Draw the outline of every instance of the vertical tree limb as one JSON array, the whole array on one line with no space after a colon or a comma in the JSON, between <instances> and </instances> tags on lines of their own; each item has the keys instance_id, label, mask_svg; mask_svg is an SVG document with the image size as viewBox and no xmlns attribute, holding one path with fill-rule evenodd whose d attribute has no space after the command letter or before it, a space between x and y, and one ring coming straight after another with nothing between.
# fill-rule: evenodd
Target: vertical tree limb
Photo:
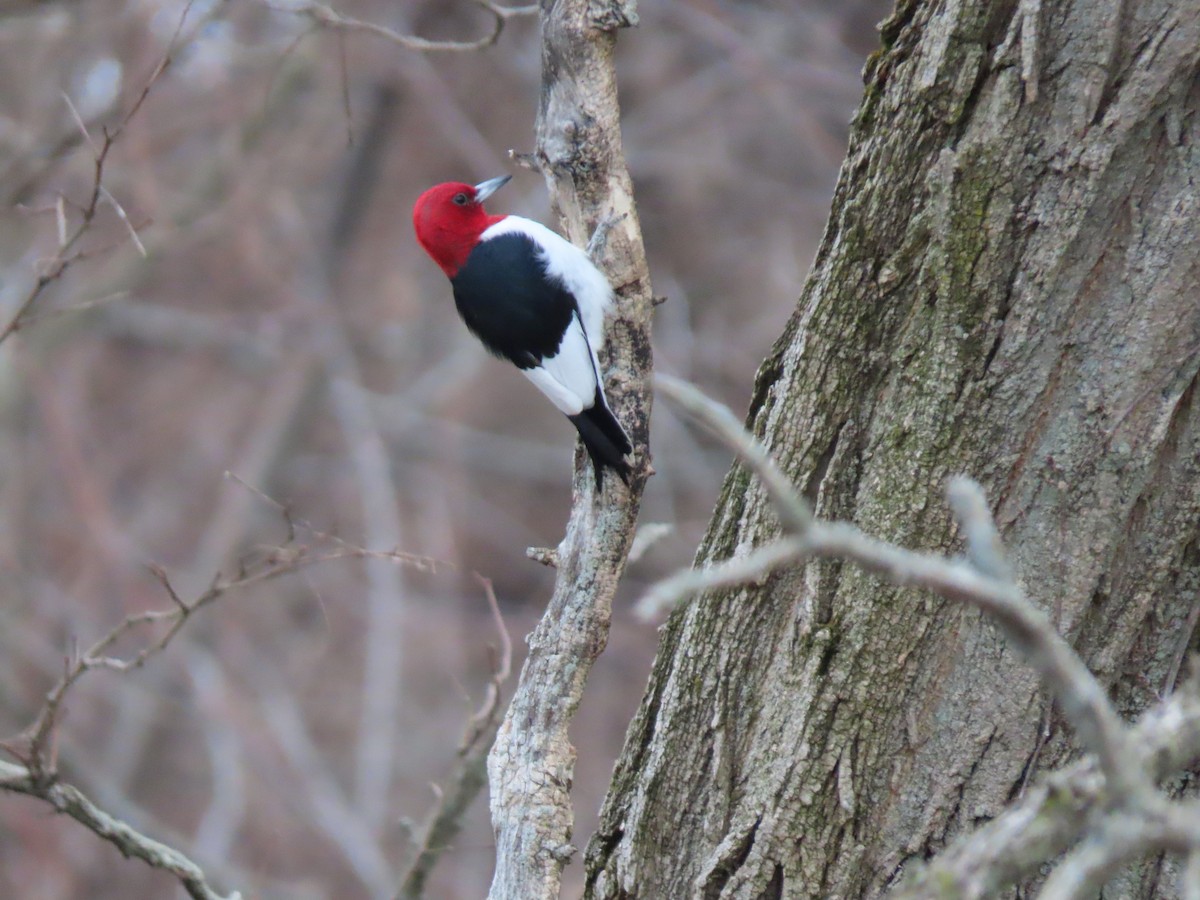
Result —
<instances>
[{"instance_id":1,"label":"vertical tree limb","mask_svg":"<svg viewBox=\"0 0 1200 900\"><path fill-rule=\"evenodd\" d=\"M547 0L542 4L543 86L537 125L537 159L569 239L583 247L599 225L606 230L596 260L617 290L617 311L610 325L605 376L612 405L633 439L638 457L629 487L610 477L601 493L594 492L590 470L577 453L573 505L566 532L557 552L558 579L546 613L529 640L529 651L516 692L489 759L492 822L496 837L496 869L489 897L528 900L558 897L563 867L572 855L573 815L569 795L576 757L567 732L592 664L606 644L613 596L630 548L648 465L646 454L650 397L647 380L651 365L649 334L652 296L629 177L622 150L613 55L616 29L635 23L633 3Z\"/></svg>"}]
</instances>

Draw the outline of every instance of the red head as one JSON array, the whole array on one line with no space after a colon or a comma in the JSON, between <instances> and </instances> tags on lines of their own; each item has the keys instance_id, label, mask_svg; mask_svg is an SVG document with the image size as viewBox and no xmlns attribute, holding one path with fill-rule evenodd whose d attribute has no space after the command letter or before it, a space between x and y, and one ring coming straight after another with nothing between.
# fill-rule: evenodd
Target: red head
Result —
<instances>
[{"instance_id":1,"label":"red head","mask_svg":"<svg viewBox=\"0 0 1200 900\"><path fill-rule=\"evenodd\" d=\"M512 177L502 176L474 186L453 182L439 184L425 191L416 201L413 211L413 223L418 242L447 275L453 277L462 266L484 230L503 219L505 216L489 216L483 206L483 202Z\"/></svg>"}]
</instances>

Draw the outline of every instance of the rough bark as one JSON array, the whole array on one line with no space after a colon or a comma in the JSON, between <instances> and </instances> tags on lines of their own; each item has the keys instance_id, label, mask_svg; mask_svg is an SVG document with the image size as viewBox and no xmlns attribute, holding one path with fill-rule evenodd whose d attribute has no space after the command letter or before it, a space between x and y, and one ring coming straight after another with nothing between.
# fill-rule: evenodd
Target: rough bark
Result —
<instances>
[{"instance_id":1,"label":"rough bark","mask_svg":"<svg viewBox=\"0 0 1200 900\"><path fill-rule=\"evenodd\" d=\"M1049 0L1021 3L902 2L882 28L883 48L872 58L824 240L794 317L760 372L747 423L826 518L850 519L871 534L916 549L950 548L954 531L939 498L947 476L964 471L984 483L1023 588L1047 611L1129 715L1142 710L1173 680L1200 582L1200 225L1200 11L1194 3ZM745 588L708 592L671 616L641 709L632 724L587 862L590 897L859 897L880 895L915 860L931 857L953 836L996 816L1037 771L1066 762L1074 749L1034 676L979 614L894 587L834 561L822 561ZM768 498L742 467L729 475L697 563L738 557L780 531ZM1172 880L1152 863L1128 873L1121 896L1160 896Z\"/></svg>"},{"instance_id":2,"label":"rough bark","mask_svg":"<svg viewBox=\"0 0 1200 900\"><path fill-rule=\"evenodd\" d=\"M636 18L633 3L578 0L542 0L543 86L538 118L536 164L545 176L568 237L581 246L599 229L591 250L618 294L618 312L608 327L608 357L605 374L608 395L634 442L637 463L628 487L610 475L601 494L594 492L591 472L583 453L577 453L572 511L565 535L553 556L559 574L545 615L529 639L529 651L514 698L499 731L488 764L492 820L496 838L496 868L489 896L493 900L558 898L562 868L573 856L570 794L576 753L567 733L593 662L607 642L612 599L631 545L648 464L650 286L629 177L621 145L613 52L618 28L631 24Z\"/></svg>"}]
</instances>

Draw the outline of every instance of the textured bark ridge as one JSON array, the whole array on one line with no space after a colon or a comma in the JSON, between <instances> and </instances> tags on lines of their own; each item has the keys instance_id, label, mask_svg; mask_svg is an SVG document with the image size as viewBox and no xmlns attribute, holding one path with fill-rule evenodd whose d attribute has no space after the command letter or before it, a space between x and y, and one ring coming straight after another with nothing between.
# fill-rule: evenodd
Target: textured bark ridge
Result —
<instances>
[{"instance_id":1,"label":"textured bark ridge","mask_svg":"<svg viewBox=\"0 0 1200 900\"><path fill-rule=\"evenodd\" d=\"M1043 0L1037 3L903 2L882 28L883 48L872 58L825 237L796 313L759 374L748 422L825 518L850 518L869 533L919 550L953 547L953 528L939 498L947 476L965 471L985 485L1023 587L1049 613L1130 715L1146 707L1173 677L1200 582L1200 15L1194 4ZM948 838L998 814L1035 772L1068 760L1072 743L1032 674L1008 649L996 629L974 612L889 586L849 566L821 561L743 589L707 593L673 614L587 858L589 897L868 897L885 892L910 862L936 854ZM765 496L739 466L730 473L697 562L727 559L776 536L779 528ZM1153 861L1127 874L1119 896L1169 896L1173 874Z\"/></svg>"}]
</instances>

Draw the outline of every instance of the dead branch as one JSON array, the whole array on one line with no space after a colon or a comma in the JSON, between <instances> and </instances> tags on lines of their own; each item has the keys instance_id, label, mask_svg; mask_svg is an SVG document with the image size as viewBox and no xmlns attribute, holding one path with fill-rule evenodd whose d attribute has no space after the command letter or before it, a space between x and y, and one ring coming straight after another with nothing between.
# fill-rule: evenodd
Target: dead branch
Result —
<instances>
[{"instance_id":1,"label":"dead branch","mask_svg":"<svg viewBox=\"0 0 1200 900\"><path fill-rule=\"evenodd\" d=\"M144 835L97 807L87 796L71 785L46 779L43 775L27 767L0 761L0 789L43 799L59 812L68 815L119 849L124 856L139 858L152 867L166 871L176 877L189 895L196 900L240 900L241 894L235 891L227 895L219 893L209 885L203 872L196 863L181 853Z\"/></svg>"},{"instance_id":2,"label":"dead branch","mask_svg":"<svg viewBox=\"0 0 1200 900\"><path fill-rule=\"evenodd\" d=\"M165 650L194 614L232 591L244 589L320 563L351 559L376 559L400 563L425 571L434 571L440 563L434 559L397 550L374 551L359 547L314 528L307 521L293 519L286 507L231 474L234 480L277 509L288 525L288 540L283 545L261 549L240 562L236 574L228 577L218 572L206 590L191 600L184 600L177 592L164 569L152 563L149 568L172 602L172 608L130 614L81 653L73 653L67 661L64 674L50 690L34 722L15 740L6 741L2 746L22 761L38 781L51 782L57 777L52 738L66 694L87 672L97 669L125 672L140 668L153 657ZM161 634L130 657L109 656L112 647L139 628L148 625L162 626ZM296 540L296 526L304 528L315 539L316 545L299 544Z\"/></svg>"},{"instance_id":3,"label":"dead branch","mask_svg":"<svg viewBox=\"0 0 1200 900\"><path fill-rule=\"evenodd\" d=\"M406 49L424 52L465 52L477 50L490 46L498 40L507 21L512 18L535 14L539 8L535 5L508 7L485 0L472 0L473 4L489 13L493 19L491 32L473 41L435 41L400 33L386 27L344 15L328 5L314 0L300 0L296 2L278 2L274 0L260 0L267 6L275 11L304 16L317 28L332 29L345 33L359 32L382 38Z\"/></svg>"},{"instance_id":4,"label":"dead branch","mask_svg":"<svg viewBox=\"0 0 1200 900\"><path fill-rule=\"evenodd\" d=\"M801 533L808 529L812 522L812 514L808 504L795 490L790 481L761 444L745 431L741 423L726 406L713 401L688 382L660 373L655 376L655 388L673 401L730 449L758 476L773 502L786 530Z\"/></svg>"},{"instance_id":5,"label":"dead branch","mask_svg":"<svg viewBox=\"0 0 1200 900\"><path fill-rule=\"evenodd\" d=\"M129 124L142 108L152 89L169 66L179 47L180 37L194 0L188 0L181 13L175 30L162 57L146 81L137 98L115 128L102 130L103 139L97 144L68 95L63 95L67 106L93 156L93 176L89 197L80 209L80 219L76 227L68 232L62 197L56 207L58 245L55 255L41 265L42 270L8 322L0 331L0 345L28 322L28 314L47 287L62 278L70 267L92 254L76 249L80 241L91 228L102 201L110 205L127 229L132 243L144 258L147 250L124 209L103 183L106 164L112 149Z\"/></svg>"},{"instance_id":6,"label":"dead branch","mask_svg":"<svg viewBox=\"0 0 1200 900\"><path fill-rule=\"evenodd\" d=\"M501 714L501 688L511 674L512 644L490 580L476 573L475 578L484 591L500 643L483 702L471 717L458 752L458 763L444 786L438 790L435 803L420 831L420 838L414 841L414 852L403 873L396 900L419 900L423 895L427 879L442 853L458 833L463 819L471 803L486 784L486 764Z\"/></svg>"},{"instance_id":7,"label":"dead branch","mask_svg":"<svg viewBox=\"0 0 1200 900\"><path fill-rule=\"evenodd\" d=\"M554 554L557 584L544 616L529 639L529 651L512 700L488 760L492 823L496 839L496 865L489 896L493 900L557 898L564 866L576 850L570 842L574 826L570 793L576 757L568 732L593 663L607 642L612 600L630 548L649 463L646 452L649 414L649 336L652 294L631 183L622 148L613 55L617 29L637 20L632 4L613 0L563 0L547 6L542 18L543 82L537 128L537 157L568 238L583 247L600 222L613 222L597 263L618 291L615 321L610 324L606 372L613 406L632 435L639 459L628 489L612 478L597 495L589 469L577 454L573 504L565 535Z\"/></svg>"},{"instance_id":8,"label":"dead branch","mask_svg":"<svg viewBox=\"0 0 1200 900\"><path fill-rule=\"evenodd\" d=\"M68 659L65 673L51 689L35 721L18 740L6 742L6 747L21 759L37 779L50 782L56 778L56 762L52 749L52 737L66 694L87 672L97 669L125 672L140 668L168 647L193 615L232 591L244 589L318 564L349 559L393 561L425 570L432 570L437 563L429 558L397 551L371 551L314 530L314 536L338 544L334 549L324 550L294 543L263 549L241 563L234 576L217 575L207 589L194 599L185 601L177 593L165 571L157 565L150 565L150 572L159 580L173 605L169 609L145 611L128 616L84 651ZM112 647L145 624L162 626L160 635L128 658L109 655Z\"/></svg>"},{"instance_id":9,"label":"dead branch","mask_svg":"<svg viewBox=\"0 0 1200 900\"><path fill-rule=\"evenodd\" d=\"M82 652L73 652L66 661L64 673L50 690L35 720L21 736L0 745L21 762L21 766L0 762L0 789L37 796L72 816L123 851L176 875L192 897L208 900L236 900L238 893L224 899L209 888L200 869L180 853L150 839L92 804L80 791L59 781L55 748L56 728L68 693L89 670L104 669L124 673L141 667L168 647L194 614L230 593L323 563L346 559L384 560L427 571L437 570L440 561L396 550L374 551L358 547L292 517L286 507L234 476L229 476L279 511L287 526L287 541L281 546L261 548L242 560L234 575L218 574L204 591L190 600L180 595L165 570L155 564L148 567L171 601L170 608L141 612L128 616ZM130 656L112 655L113 647L145 625L161 628L157 636ZM494 721L499 705L499 681L490 687L480 714ZM497 677L506 677L512 652L505 634L503 664L497 670ZM381 862L374 867L376 886L383 884L386 868ZM301 544L296 540L298 528L311 536L312 544ZM490 583L477 575L493 603Z\"/></svg>"},{"instance_id":10,"label":"dead branch","mask_svg":"<svg viewBox=\"0 0 1200 900\"><path fill-rule=\"evenodd\" d=\"M1030 842L1030 835L1044 836L1045 823L1035 824L1038 810L1055 795L1042 790L988 831L992 841L959 852L970 868L939 865L935 881L921 880L923 886L957 883L964 896L985 896L974 889L982 881L993 887L1006 886L1071 844L1078 844L1053 871L1041 896L1064 900L1094 896L1120 867L1151 852L1171 851L1190 859L1200 847L1200 808L1193 803L1173 802L1156 788L1153 757L1137 749L1148 741L1147 724L1168 717L1175 728L1182 713L1179 703L1148 718L1135 731L1124 724L1105 691L1071 646L1059 635L1046 615L1023 595L1004 556L998 531L980 485L962 476L950 480L946 495L968 550L964 560L911 551L871 538L849 523L808 520L808 505L750 433L730 426L733 418L727 409L681 381L658 376L655 385L708 427L761 478L782 520L798 530L726 564L698 572L684 571L654 586L638 606L643 614L659 611L682 596L713 587L730 587L815 557L845 558L895 584L922 587L948 600L970 604L991 616L1050 688L1086 750L1094 756L1092 781L1079 774L1076 787L1088 800L1089 816L1078 813L1084 802L1077 797L1074 814L1054 818L1054 838L1065 847L1029 860L1031 846L1043 851L1044 844ZM992 855L998 836L1007 836L1017 858ZM1194 722L1190 727L1193 755L1200 744ZM902 896L928 896L919 888L906 888ZM1193 713L1200 712L1194 696L1187 701Z\"/></svg>"}]
</instances>

